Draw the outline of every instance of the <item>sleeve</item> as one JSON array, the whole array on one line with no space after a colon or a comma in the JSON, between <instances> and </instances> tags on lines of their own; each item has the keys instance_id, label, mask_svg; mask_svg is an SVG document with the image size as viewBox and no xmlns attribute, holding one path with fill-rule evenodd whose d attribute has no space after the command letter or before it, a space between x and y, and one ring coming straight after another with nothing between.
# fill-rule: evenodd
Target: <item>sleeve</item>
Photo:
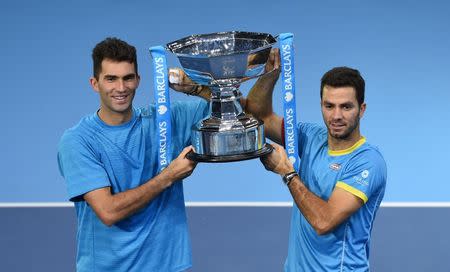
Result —
<instances>
[{"instance_id":1,"label":"sleeve","mask_svg":"<svg viewBox=\"0 0 450 272\"><path fill-rule=\"evenodd\" d=\"M317 124L311 123L305 123L301 122L297 124L298 142L298 150L300 158L302 158L306 146L319 137L324 133L324 127Z\"/></svg>"},{"instance_id":2,"label":"sleeve","mask_svg":"<svg viewBox=\"0 0 450 272\"><path fill-rule=\"evenodd\" d=\"M342 177L337 181L336 186L349 192L361 199L362 199L365 204L373 194L374 195L385 187L387 174L386 165L383 158L378 154L369 150L361 153L352 158L346 166Z\"/></svg>"},{"instance_id":3,"label":"sleeve","mask_svg":"<svg viewBox=\"0 0 450 272\"><path fill-rule=\"evenodd\" d=\"M82 200L81 196L90 191L101 188L111 186L106 170L91 146L84 140L82 138L75 135L66 133L62 138L59 144L57 157L59 169L61 174L65 180L70 201L78 201Z\"/></svg>"},{"instance_id":4,"label":"sleeve","mask_svg":"<svg viewBox=\"0 0 450 272\"><path fill-rule=\"evenodd\" d=\"M191 144L191 140L192 126L196 124L200 121L206 117L209 112L209 104L205 100L198 98L184 102L175 101L172 109L173 117L172 124L174 124L172 127L173 131L176 128L172 135L176 135L182 138L182 141L186 147Z\"/></svg>"}]
</instances>

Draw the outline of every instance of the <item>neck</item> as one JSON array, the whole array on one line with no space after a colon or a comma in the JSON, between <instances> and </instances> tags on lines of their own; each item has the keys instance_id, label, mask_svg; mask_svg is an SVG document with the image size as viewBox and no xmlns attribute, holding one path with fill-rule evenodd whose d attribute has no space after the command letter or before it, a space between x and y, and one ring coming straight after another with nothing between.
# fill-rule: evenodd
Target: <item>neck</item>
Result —
<instances>
[{"instance_id":1,"label":"neck","mask_svg":"<svg viewBox=\"0 0 450 272\"><path fill-rule=\"evenodd\" d=\"M103 107L99 109L98 113L97 113L100 119L105 123L112 126L115 126L123 124L127 122L132 118L133 112L131 107L127 110L124 112L113 112L105 110Z\"/></svg>"},{"instance_id":2,"label":"neck","mask_svg":"<svg viewBox=\"0 0 450 272\"><path fill-rule=\"evenodd\" d=\"M347 149L351 147L362 138L361 134L360 134L359 130L356 130L347 137L343 139L336 138L328 134L328 145L330 150L336 151L343 150Z\"/></svg>"}]
</instances>

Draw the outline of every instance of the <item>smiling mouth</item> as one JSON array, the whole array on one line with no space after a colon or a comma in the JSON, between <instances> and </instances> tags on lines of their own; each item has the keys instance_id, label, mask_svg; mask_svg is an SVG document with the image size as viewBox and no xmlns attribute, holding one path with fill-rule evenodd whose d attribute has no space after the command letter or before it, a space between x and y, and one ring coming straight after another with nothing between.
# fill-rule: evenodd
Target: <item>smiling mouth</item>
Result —
<instances>
[{"instance_id":1,"label":"smiling mouth","mask_svg":"<svg viewBox=\"0 0 450 272\"><path fill-rule=\"evenodd\" d=\"M113 96L113 100L114 99L120 102L123 101L125 101L128 96L129 95L115 95L117 96Z\"/></svg>"},{"instance_id":2,"label":"smiling mouth","mask_svg":"<svg viewBox=\"0 0 450 272\"><path fill-rule=\"evenodd\" d=\"M345 125L343 124L333 124L332 122L331 127L334 129L340 129L345 127Z\"/></svg>"}]
</instances>

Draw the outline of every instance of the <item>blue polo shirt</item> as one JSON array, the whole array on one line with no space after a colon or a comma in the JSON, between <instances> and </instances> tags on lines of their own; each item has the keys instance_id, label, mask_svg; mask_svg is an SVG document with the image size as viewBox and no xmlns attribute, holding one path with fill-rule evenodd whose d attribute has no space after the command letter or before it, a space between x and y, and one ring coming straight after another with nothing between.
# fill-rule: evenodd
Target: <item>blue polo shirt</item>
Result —
<instances>
[{"instance_id":1,"label":"blue polo shirt","mask_svg":"<svg viewBox=\"0 0 450 272\"><path fill-rule=\"evenodd\" d=\"M365 204L329 234L319 236L294 204L291 220L288 255L285 264L285 271L291 272L330 271L369 271L369 258L370 236L376 214L384 195L387 175L386 164L378 149L367 143L365 138L361 139L351 147L345 150L337 151L329 150L327 139L327 128L313 124L302 123L298 124L299 141L299 153L301 158L300 175L306 186L311 192L327 201L335 187L341 188L361 199Z\"/></svg>"},{"instance_id":2,"label":"blue polo shirt","mask_svg":"<svg viewBox=\"0 0 450 272\"><path fill-rule=\"evenodd\" d=\"M77 243L77 272L90 271L126 271L130 272L155 271L173 272L185 270L191 266L191 250L186 217L182 182L176 182L153 200L143 209L110 227L103 224L82 196L87 192L100 188L110 186L113 193L118 193L137 187L157 175L158 163L158 133L155 106L153 105L148 108L133 109L133 115L130 121L118 126L108 126L94 113L84 118L74 127L65 132L59 144L58 161L60 171L65 179L70 200L74 201L78 220ZM169 149L175 159L183 148L191 144L191 127L207 115L208 109L206 101L197 100L184 103L172 103L171 111L172 133L172 144Z\"/></svg>"}]
</instances>

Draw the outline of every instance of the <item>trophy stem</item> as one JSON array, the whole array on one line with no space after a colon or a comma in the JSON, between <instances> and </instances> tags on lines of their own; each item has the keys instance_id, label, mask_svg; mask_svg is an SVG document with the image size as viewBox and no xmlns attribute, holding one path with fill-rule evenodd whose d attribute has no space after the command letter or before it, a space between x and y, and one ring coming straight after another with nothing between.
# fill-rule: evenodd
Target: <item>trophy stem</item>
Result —
<instances>
[{"instance_id":1,"label":"trophy stem","mask_svg":"<svg viewBox=\"0 0 450 272\"><path fill-rule=\"evenodd\" d=\"M220 119L224 121L230 121L235 120L244 113L242 107L240 103L241 94L237 87L233 86L228 86L224 87L212 87L211 108L211 116Z\"/></svg>"}]
</instances>

